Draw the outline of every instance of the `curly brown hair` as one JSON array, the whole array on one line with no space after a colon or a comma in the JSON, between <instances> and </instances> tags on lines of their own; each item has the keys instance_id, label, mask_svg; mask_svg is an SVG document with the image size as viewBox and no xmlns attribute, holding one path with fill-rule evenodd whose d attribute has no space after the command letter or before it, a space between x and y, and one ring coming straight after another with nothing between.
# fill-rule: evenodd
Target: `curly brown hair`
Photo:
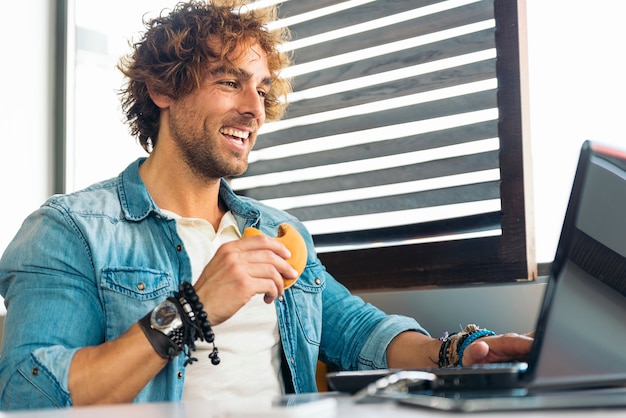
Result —
<instances>
[{"instance_id":1,"label":"curly brown hair","mask_svg":"<svg viewBox=\"0 0 626 418\"><path fill-rule=\"evenodd\" d=\"M156 145L160 111L148 94L148 83L157 92L176 99L183 97L197 89L209 70L209 62L228 62L228 55L241 46L258 43L267 54L269 69L273 77L271 88L265 99L266 120L275 120L281 118L286 106L286 96L292 90L289 81L279 77L279 71L290 64L290 58L279 50L279 45L289 39L289 31L285 28L269 32L265 25L277 17L276 7L254 10L244 10L242 0L213 0L201 1L194 0L184 3L178 3L167 16L164 9L159 17L144 22L146 30L139 41L131 45L133 51L121 59L118 67L128 80L120 91L122 107L133 136L137 137L142 147L149 152ZM210 47L211 41L218 40L222 50L216 51Z\"/></svg>"}]
</instances>

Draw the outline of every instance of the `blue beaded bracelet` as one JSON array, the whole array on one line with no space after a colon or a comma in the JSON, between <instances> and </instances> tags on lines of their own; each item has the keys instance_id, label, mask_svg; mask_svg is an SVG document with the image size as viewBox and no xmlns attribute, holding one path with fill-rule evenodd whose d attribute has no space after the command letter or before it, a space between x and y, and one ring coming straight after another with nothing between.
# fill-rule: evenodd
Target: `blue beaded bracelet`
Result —
<instances>
[{"instance_id":1,"label":"blue beaded bracelet","mask_svg":"<svg viewBox=\"0 0 626 418\"><path fill-rule=\"evenodd\" d=\"M467 347L472 343L478 339L483 337L496 335L495 332L485 329L481 329L470 334L466 337L463 343L459 349L459 358L458 363L461 367L463 365L462 361L464 352Z\"/></svg>"}]
</instances>

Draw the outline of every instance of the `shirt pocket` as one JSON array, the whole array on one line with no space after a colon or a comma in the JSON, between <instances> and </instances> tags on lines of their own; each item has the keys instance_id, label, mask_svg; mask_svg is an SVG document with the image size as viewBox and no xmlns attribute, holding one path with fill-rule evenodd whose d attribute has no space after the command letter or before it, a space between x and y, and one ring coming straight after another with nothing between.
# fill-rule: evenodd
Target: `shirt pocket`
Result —
<instances>
[{"instance_id":1,"label":"shirt pocket","mask_svg":"<svg viewBox=\"0 0 626 418\"><path fill-rule=\"evenodd\" d=\"M147 314L158 303L170 295L174 290L174 280L168 272L151 269L143 269L119 267L106 269L103 272L101 282L103 304L106 326L107 339L116 338L124 332L136 321Z\"/></svg>"},{"instance_id":2,"label":"shirt pocket","mask_svg":"<svg viewBox=\"0 0 626 418\"><path fill-rule=\"evenodd\" d=\"M292 303L290 307L293 311L298 327L307 341L311 344L319 345L321 341L322 317L323 310L322 295L326 285L324 270L319 263L312 266L308 266L301 276L291 288L286 291L291 294Z\"/></svg>"}]
</instances>

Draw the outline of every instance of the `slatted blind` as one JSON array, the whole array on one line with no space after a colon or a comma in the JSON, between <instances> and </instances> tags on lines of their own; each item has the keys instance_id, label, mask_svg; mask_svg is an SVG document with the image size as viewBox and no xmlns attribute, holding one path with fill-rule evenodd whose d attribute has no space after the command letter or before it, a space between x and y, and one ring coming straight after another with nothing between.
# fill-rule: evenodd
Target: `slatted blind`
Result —
<instances>
[{"instance_id":1,"label":"slatted blind","mask_svg":"<svg viewBox=\"0 0 626 418\"><path fill-rule=\"evenodd\" d=\"M493 0L371 0L325 1L290 0L279 2L280 19L274 25L288 25L294 39L283 47L294 54L295 64L284 71L284 75L293 78L294 89L286 115L282 120L268 123L262 128L246 174L232 180L232 186L238 192L292 213L304 222L313 235L317 251L322 254L381 248L397 249L422 243L457 241L502 235L500 108L498 104L499 82L497 72L496 23Z\"/></svg>"}]
</instances>

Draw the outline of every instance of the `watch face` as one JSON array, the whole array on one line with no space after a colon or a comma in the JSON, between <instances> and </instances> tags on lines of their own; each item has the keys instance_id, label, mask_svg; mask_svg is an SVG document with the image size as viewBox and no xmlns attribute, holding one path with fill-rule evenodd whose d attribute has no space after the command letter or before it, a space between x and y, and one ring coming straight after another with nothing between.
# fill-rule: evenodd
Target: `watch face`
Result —
<instances>
[{"instance_id":1,"label":"watch face","mask_svg":"<svg viewBox=\"0 0 626 418\"><path fill-rule=\"evenodd\" d=\"M153 328L168 334L182 325L182 321L178 310L174 303L166 300L154 309L151 316L151 324Z\"/></svg>"}]
</instances>

